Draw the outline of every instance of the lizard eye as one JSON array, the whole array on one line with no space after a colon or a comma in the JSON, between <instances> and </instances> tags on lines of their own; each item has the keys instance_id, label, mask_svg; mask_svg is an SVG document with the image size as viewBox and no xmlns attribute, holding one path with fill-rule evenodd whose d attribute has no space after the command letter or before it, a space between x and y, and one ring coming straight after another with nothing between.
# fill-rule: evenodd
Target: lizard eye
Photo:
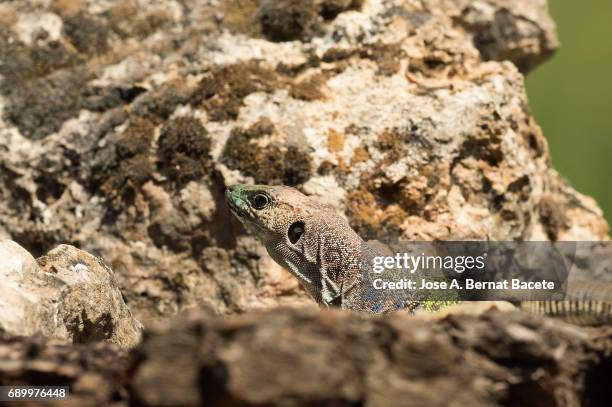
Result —
<instances>
[{"instance_id":1,"label":"lizard eye","mask_svg":"<svg viewBox=\"0 0 612 407\"><path fill-rule=\"evenodd\" d=\"M291 224L288 231L288 237L291 243L294 244L298 241L305 230L305 226L304 222L300 221L298 221Z\"/></svg>"},{"instance_id":2,"label":"lizard eye","mask_svg":"<svg viewBox=\"0 0 612 407\"><path fill-rule=\"evenodd\" d=\"M261 209L265 208L268 204L269 203L269 199L267 195L263 194L258 194L253 197L252 202L252 206L256 209Z\"/></svg>"}]
</instances>

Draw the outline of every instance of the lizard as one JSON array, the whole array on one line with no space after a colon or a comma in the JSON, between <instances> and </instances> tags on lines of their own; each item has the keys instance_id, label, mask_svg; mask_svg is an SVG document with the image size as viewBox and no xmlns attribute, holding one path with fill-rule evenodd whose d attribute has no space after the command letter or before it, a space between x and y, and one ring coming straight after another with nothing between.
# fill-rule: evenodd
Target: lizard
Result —
<instances>
[{"instance_id":1,"label":"lizard","mask_svg":"<svg viewBox=\"0 0 612 407\"><path fill-rule=\"evenodd\" d=\"M338 214L332 206L324 204L292 187L237 184L227 188L225 194L227 205L234 216L260 240L273 260L293 274L311 297L322 306L333 307L378 314L403 309L413 310L419 307L419 302L414 300L406 290L392 290L383 296L377 295L372 285L371 260L381 254L365 242L351 227L347 220ZM612 324L612 302L587 300L588 288L579 287L575 291L568 290L565 300L519 301L519 308L530 312L549 315L582 325Z\"/></svg>"}]
</instances>

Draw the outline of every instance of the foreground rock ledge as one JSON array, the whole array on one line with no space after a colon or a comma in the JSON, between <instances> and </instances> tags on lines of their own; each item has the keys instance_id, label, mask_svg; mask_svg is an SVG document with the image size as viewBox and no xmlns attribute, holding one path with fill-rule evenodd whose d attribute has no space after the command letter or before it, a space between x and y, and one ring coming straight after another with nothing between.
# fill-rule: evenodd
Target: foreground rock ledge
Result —
<instances>
[{"instance_id":1,"label":"foreground rock ledge","mask_svg":"<svg viewBox=\"0 0 612 407\"><path fill-rule=\"evenodd\" d=\"M346 312L280 308L272 311L252 313L230 318L217 318L200 311L148 333L141 345L127 354L110 344L58 345L38 339L16 339L0 335L0 384L27 382L34 384L67 383L73 386L74 400L157 405L255 406L332 405L398 406L407 404L434 406L459 405L596 405L603 403L612 369L612 327L587 329L524 313L491 311L478 316L452 315L438 322L427 322L405 314L372 317ZM91 390L96 382L101 391Z\"/></svg>"}]
</instances>

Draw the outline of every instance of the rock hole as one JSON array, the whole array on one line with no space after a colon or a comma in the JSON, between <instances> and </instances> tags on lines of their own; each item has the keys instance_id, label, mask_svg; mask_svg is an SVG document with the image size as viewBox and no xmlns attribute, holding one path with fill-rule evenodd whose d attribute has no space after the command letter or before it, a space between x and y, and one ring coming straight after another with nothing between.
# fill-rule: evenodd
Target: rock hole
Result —
<instances>
[{"instance_id":1,"label":"rock hole","mask_svg":"<svg viewBox=\"0 0 612 407\"><path fill-rule=\"evenodd\" d=\"M37 186L36 193L37 198L42 202L48 205L58 200L62 195L65 189L65 185L59 182L52 177L46 176L40 176L34 179Z\"/></svg>"}]
</instances>

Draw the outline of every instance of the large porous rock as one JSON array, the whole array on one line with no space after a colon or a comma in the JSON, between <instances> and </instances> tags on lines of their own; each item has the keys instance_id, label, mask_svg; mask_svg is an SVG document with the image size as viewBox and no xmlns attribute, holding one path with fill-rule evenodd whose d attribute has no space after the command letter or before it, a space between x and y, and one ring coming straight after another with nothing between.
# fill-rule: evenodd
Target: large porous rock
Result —
<instances>
[{"instance_id":1,"label":"large porous rock","mask_svg":"<svg viewBox=\"0 0 612 407\"><path fill-rule=\"evenodd\" d=\"M364 238L535 240L608 240L608 226L595 202L572 189L552 168L546 140L529 112L522 74L544 60L557 47L556 35L544 1L283 0L177 1L110 1L101 2L5 2L0 5L0 166L0 237L12 238L38 257L59 243L69 242L101 256L111 265L135 315L144 322L164 318L190 306L204 306L221 315L281 304L303 304L309 302L294 279L270 260L263 247L234 220L223 202L224 187L237 181L292 185L335 206Z\"/></svg>"},{"instance_id":2,"label":"large porous rock","mask_svg":"<svg viewBox=\"0 0 612 407\"><path fill-rule=\"evenodd\" d=\"M162 405L253 406L351 405L382 406L418 405L429 406L465 405L476 406L509 405L604 405L608 389L607 378L612 371L612 331L610 327L586 330L557 321L518 312L504 313L492 311L477 316L453 315L435 323L428 323L405 314L382 317L366 317L348 312L278 309L271 312L252 313L228 319L212 319L205 314L197 314L147 335L140 350L141 358L131 382L132 398L146 405Z\"/></svg>"},{"instance_id":3,"label":"large porous rock","mask_svg":"<svg viewBox=\"0 0 612 407\"><path fill-rule=\"evenodd\" d=\"M59 246L37 260L23 248L13 241L0 241L0 328L12 335L32 336L36 334L77 343L100 341L106 341L125 347L134 346L140 340L141 324L133 318L115 281L113 273L100 259L72 246L64 245Z\"/></svg>"}]
</instances>

